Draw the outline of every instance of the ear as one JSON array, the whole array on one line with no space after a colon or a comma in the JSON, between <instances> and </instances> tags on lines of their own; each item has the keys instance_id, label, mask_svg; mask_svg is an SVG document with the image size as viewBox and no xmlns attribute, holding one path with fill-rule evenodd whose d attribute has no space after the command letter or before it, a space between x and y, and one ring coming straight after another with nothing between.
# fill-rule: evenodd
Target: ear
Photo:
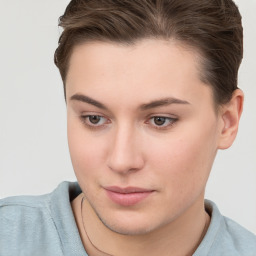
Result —
<instances>
[{"instance_id":1,"label":"ear","mask_svg":"<svg viewBox=\"0 0 256 256\"><path fill-rule=\"evenodd\" d=\"M221 149L226 149L230 147L235 139L238 131L239 122L242 112L243 108L244 96L243 92L239 89L236 89L233 93L232 98L229 102L221 107L220 114L221 124L219 141L218 148Z\"/></svg>"}]
</instances>

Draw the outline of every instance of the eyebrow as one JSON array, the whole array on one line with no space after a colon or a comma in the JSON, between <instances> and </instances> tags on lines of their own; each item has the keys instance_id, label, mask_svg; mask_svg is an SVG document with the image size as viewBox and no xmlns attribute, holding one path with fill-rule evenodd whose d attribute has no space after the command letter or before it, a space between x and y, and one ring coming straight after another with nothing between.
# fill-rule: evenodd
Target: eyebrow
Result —
<instances>
[{"instance_id":1,"label":"eyebrow","mask_svg":"<svg viewBox=\"0 0 256 256\"><path fill-rule=\"evenodd\" d=\"M103 104L87 96L80 94L76 94L72 96L71 95L70 100L74 100L79 101L90 104L91 105L96 106L96 107L104 110L108 110L108 108Z\"/></svg>"},{"instance_id":2,"label":"eyebrow","mask_svg":"<svg viewBox=\"0 0 256 256\"><path fill-rule=\"evenodd\" d=\"M167 106L173 104L191 104L187 101L171 97L168 98L166 98L152 101L148 103L144 104L143 104L138 108L142 111L163 106ZM81 102L87 103L96 107L104 110L108 110L108 108L103 104L98 101L87 96L82 94L76 94L72 96L71 95L70 100L82 101Z\"/></svg>"},{"instance_id":3,"label":"eyebrow","mask_svg":"<svg viewBox=\"0 0 256 256\"><path fill-rule=\"evenodd\" d=\"M152 101L148 103L144 104L143 103L140 107L141 110L146 110L158 107L171 105L172 104L191 104L187 101L171 97L167 98Z\"/></svg>"}]
</instances>

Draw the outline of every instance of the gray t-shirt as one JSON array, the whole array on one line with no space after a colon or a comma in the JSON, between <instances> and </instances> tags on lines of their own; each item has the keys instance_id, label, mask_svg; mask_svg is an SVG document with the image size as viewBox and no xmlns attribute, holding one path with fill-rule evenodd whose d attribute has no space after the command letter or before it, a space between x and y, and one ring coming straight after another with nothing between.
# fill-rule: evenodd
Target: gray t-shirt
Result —
<instances>
[{"instance_id":1,"label":"gray t-shirt","mask_svg":"<svg viewBox=\"0 0 256 256\"><path fill-rule=\"evenodd\" d=\"M0 200L0 256L77 256L85 256L87 255L82 244L72 211L70 201L82 192L77 183L63 182L51 193L43 196L25 196L13 197ZM211 222L207 232L203 240L193 255L194 256L256 256L256 236L245 229L233 221L221 215L215 204L211 201L205 200L205 205L207 210L211 216Z\"/></svg>"}]
</instances>

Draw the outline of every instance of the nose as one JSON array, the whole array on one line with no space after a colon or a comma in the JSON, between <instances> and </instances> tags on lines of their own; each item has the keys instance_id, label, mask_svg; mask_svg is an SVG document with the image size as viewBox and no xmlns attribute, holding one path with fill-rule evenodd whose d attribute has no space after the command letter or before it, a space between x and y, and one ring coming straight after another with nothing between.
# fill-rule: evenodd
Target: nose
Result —
<instances>
[{"instance_id":1,"label":"nose","mask_svg":"<svg viewBox=\"0 0 256 256\"><path fill-rule=\"evenodd\" d=\"M134 130L127 127L120 128L114 133L113 140L110 147L108 161L108 167L113 171L120 174L126 174L132 171L137 171L143 168L144 162L143 155L141 149L141 139L139 134Z\"/></svg>"}]
</instances>

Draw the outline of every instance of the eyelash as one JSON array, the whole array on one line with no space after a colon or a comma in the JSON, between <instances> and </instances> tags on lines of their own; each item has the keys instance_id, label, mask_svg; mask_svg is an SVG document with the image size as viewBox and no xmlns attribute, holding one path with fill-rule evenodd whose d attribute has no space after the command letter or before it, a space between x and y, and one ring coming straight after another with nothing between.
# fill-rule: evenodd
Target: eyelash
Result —
<instances>
[{"instance_id":1,"label":"eyelash","mask_svg":"<svg viewBox=\"0 0 256 256\"><path fill-rule=\"evenodd\" d=\"M80 118L83 124L84 124L89 128L93 130L104 128L106 125L107 124L111 122L106 118L102 116L98 115L81 115ZM150 120L153 120L157 118L163 118L166 123L167 119L169 122L169 124L165 125L166 126L160 125L154 125L152 124L153 127L151 128L159 130L164 130L169 128L173 126L178 120L178 118L169 117L158 115L160 116L152 116L144 123L149 124L150 124ZM90 123L92 122L88 119L91 118L94 117L106 119L106 123L105 121L104 124L99 124L101 125Z\"/></svg>"},{"instance_id":2,"label":"eyelash","mask_svg":"<svg viewBox=\"0 0 256 256\"><path fill-rule=\"evenodd\" d=\"M80 118L83 124L84 124L89 128L93 130L100 129L105 127L107 123L109 123L111 122L108 122L108 119L102 116L98 115L81 115ZM91 123L89 120L90 117L95 117L103 119L101 118L103 118L107 120L107 121L107 122L101 125L96 124L96 125Z\"/></svg>"},{"instance_id":3,"label":"eyelash","mask_svg":"<svg viewBox=\"0 0 256 256\"><path fill-rule=\"evenodd\" d=\"M169 117L163 116L154 116L150 117L146 123L148 123L146 124L150 123L151 119L154 123L154 119L158 118L162 118L166 120L164 122L168 121L170 122L166 125L160 125L152 124L152 125L154 129L163 130L167 129L173 126L178 120L178 118Z\"/></svg>"}]
</instances>

